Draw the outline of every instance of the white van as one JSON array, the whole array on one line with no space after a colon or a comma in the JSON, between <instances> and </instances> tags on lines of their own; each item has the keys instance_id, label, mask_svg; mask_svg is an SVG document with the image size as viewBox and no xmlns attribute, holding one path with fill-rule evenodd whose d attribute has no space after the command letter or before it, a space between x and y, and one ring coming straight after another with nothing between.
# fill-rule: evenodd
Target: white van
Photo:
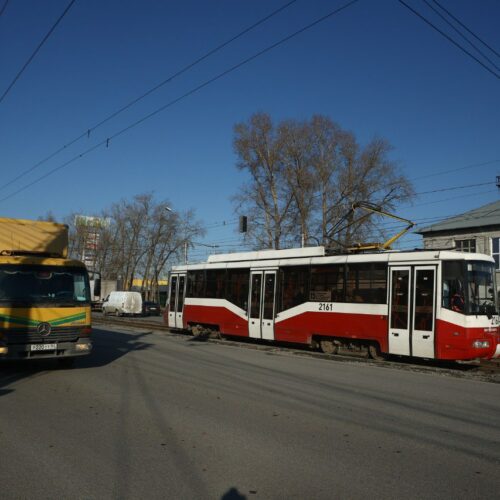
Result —
<instances>
[{"instance_id":1,"label":"white van","mask_svg":"<svg viewBox=\"0 0 500 500\"><path fill-rule=\"evenodd\" d=\"M114 314L117 316L126 315L138 315L142 314L142 297L139 292L127 291L113 291L108 296L103 303L102 307L103 315Z\"/></svg>"}]
</instances>

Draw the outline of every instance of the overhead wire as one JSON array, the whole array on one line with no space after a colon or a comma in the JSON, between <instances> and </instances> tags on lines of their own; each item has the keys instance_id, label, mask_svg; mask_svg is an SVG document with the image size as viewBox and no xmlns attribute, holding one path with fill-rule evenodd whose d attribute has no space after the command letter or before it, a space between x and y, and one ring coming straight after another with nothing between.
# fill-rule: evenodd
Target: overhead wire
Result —
<instances>
[{"instance_id":1,"label":"overhead wire","mask_svg":"<svg viewBox=\"0 0 500 500\"><path fill-rule=\"evenodd\" d=\"M238 221L238 219L232 219L228 221L214 222L209 224L211 225L206 226L205 229L210 229L222 227L227 227L233 225L235 225Z\"/></svg>"},{"instance_id":2,"label":"overhead wire","mask_svg":"<svg viewBox=\"0 0 500 500\"><path fill-rule=\"evenodd\" d=\"M451 219L460 217L464 220L471 221L480 219L496 210L497 209L486 209L488 210L477 211L472 215L467 216L463 213L436 216L413 219L416 224L414 228L401 238L407 238L413 235L424 225L434 224ZM388 222L386 223L378 223L374 225L379 231L396 230L401 229L407 225L403 223ZM221 248L228 247L243 247L249 245L243 244L229 244L230 242L238 240L221 240L211 244L213 245L217 245ZM420 237L415 237L415 240L420 240ZM481 193L473 193L476 196Z\"/></svg>"},{"instance_id":3,"label":"overhead wire","mask_svg":"<svg viewBox=\"0 0 500 500\"><path fill-rule=\"evenodd\" d=\"M9 0L5 0L1 8L0 9L0 16L2 16L6 8L8 3L9 3Z\"/></svg>"},{"instance_id":4,"label":"overhead wire","mask_svg":"<svg viewBox=\"0 0 500 500\"><path fill-rule=\"evenodd\" d=\"M58 25L66 15L75 2L77 0L71 0L64 10L60 15L56 21L52 26L44 37L39 43L34 51L18 72L12 81L1 96L0 99L0 103L1 103L19 79L22 74L33 60L39 51L48 39L52 34Z\"/></svg>"},{"instance_id":5,"label":"overhead wire","mask_svg":"<svg viewBox=\"0 0 500 500\"><path fill-rule=\"evenodd\" d=\"M90 134L106 123L113 119L145 98L188 71L241 37L284 10L293 4L298 0L291 0L257 21L227 40L213 48L157 84L137 97L133 99L92 126L87 128L86 130L31 167L22 172L8 182L0 186L0 190L2 190L36 169L85 137L90 137Z\"/></svg>"},{"instance_id":6,"label":"overhead wire","mask_svg":"<svg viewBox=\"0 0 500 500\"><path fill-rule=\"evenodd\" d=\"M461 189L467 189L472 187L476 187L496 184L496 181L489 181L489 182L469 184L464 185L460 186L456 186L447 188L442 188L438 189L415 193L415 196L425 195ZM311 196L313 198L318 198L323 195L320 193ZM436 174L432 174L429 176L437 175L441 175L438 173ZM411 203L411 200L407 200L407 203ZM381 190L381 188L373 192ZM420 177L418 179L425 177L426 176ZM469 166L463 168L469 168ZM442 172L447 173L448 172ZM416 179L411 179L414 180Z\"/></svg>"},{"instance_id":7,"label":"overhead wire","mask_svg":"<svg viewBox=\"0 0 500 500\"><path fill-rule=\"evenodd\" d=\"M436 173L428 174L416 177L415 177L409 179L413 181L447 174L448 173L454 173L471 168L485 166L496 163L500 163L500 159L496 159L498 160L493 160L485 162L470 164L462 167L450 169L442 171Z\"/></svg>"},{"instance_id":8,"label":"overhead wire","mask_svg":"<svg viewBox=\"0 0 500 500\"><path fill-rule=\"evenodd\" d=\"M492 65L495 69L500 70L500 68L478 47L470 40L457 28L441 13L434 7L430 3L428 0L421 0L446 23L461 37L468 43L485 59Z\"/></svg>"},{"instance_id":9,"label":"overhead wire","mask_svg":"<svg viewBox=\"0 0 500 500\"><path fill-rule=\"evenodd\" d=\"M433 0L434 3L445 12L463 28L470 34L473 36L493 53L498 57L500 58L500 54L492 47L481 38L477 35L471 30L455 16L447 9L436 0Z\"/></svg>"},{"instance_id":10,"label":"overhead wire","mask_svg":"<svg viewBox=\"0 0 500 500\"><path fill-rule=\"evenodd\" d=\"M458 197L453 197L431 202L415 205L413 207L418 207L452 200L456 199L460 199L471 196L478 196L484 194L489 194L496 191L486 191L474 193L467 195L462 195ZM376 225L379 229L386 230L401 228L407 225L403 223L398 223L391 221L386 222L377 222ZM435 219L444 220L448 218L455 217L455 215L449 215L447 216L442 216L426 218L416 219L412 219L413 222L420 221L431 220Z\"/></svg>"},{"instance_id":11,"label":"overhead wire","mask_svg":"<svg viewBox=\"0 0 500 500\"><path fill-rule=\"evenodd\" d=\"M488 185L495 184L494 180L489 182L479 183L452 187L448 188L444 188L427 191L415 193L416 195L420 195L438 193L442 192L468 188L472 187L476 187Z\"/></svg>"},{"instance_id":12,"label":"overhead wire","mask_svg":"<svg viewBox=\"0 0 500 500\"><path fill-rule=\"evenodd\" d=\"M348 2L319 18L296 31L250 56L197 86L182 95L151 112L98 143L79 154L62 164L50 170L43 175L18 189L9 195L2 198L0 202L3 202L24 191L30 187L102 146L108 146L111 141L181 101L240 68L297 36L346 9L360 0L351 0Z\"/></svg>"},{"instance_id":13,"label":"overhead wire","mask_svg":"<svg viewBox=\"0 0 500 500\"><path fill-rule=\"evenodd\" d=\"M399 0L397 1L405 7L440 34L450 42L475 61L490 73L498 79L500 79L500 75L492 69L490 68L474 55L462 46L451 37L435 25L420 13L408 4L403 0Z\"/></svg>"},{"instance_id":14,"label":"overhead wire","mask_svg":"<svg viewBox=\"0 0 500 500\"><path fill-rule=\"evenodd\" d=\"M500 208L495 209L487 209L479 211L475 211L475 214L467 216L466 213L463 213L430 217L414 219L412 221L416 223L412 230L401 237L403 238L415 234L421 229L423 225L428 226L451 219L456 219L458 218L462 221L469 221L478 220L496 211L500 212ZM389 225L384 225L384 223L378 223L374 225L380 232L389 230L396 231L406 226L405 224L395 223L388 222ZM380 226L386 226L381 228Z\"/></svg>"}]
</instances>

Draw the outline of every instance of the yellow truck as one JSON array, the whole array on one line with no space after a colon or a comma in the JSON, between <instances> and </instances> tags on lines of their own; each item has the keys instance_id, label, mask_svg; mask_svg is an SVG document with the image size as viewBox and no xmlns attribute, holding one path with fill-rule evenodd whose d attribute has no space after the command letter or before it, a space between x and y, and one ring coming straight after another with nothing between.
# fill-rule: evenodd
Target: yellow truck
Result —
<instances>
[{"instance_id":1,"label":"yellow truck","mask_svg":"<svg viewBox=\"0 0 500 500\"><path fill-rule=\"evenodd\" d=\"M85 265L80 261L68 259L68 226L59 223L4 218L0 218L0 359L29 359L56 358L64 365L70 365L77 356L89 354L92 348L91 338L91 306L89 280Z\"/></svg>"}]
</instances>

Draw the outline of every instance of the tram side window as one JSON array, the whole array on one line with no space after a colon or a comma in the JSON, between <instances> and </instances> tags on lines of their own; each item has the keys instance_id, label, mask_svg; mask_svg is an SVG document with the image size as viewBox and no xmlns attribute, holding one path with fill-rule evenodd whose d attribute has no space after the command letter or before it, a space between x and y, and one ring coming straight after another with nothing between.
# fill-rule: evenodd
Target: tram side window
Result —
<instances>
[{"instance_id":1,"label":"tram side window","mask_svg":"<svg viewBox=\"0 0 500 500\"><path fill-rule=\"evenodd\" d=\"M209 298L225 298L225 277L226 273L225 269L221 269L217 270L206 270L206 282L205 293L204 297Z\"/></svg>"},{"instance_id":2,"label":"tram side window","mask_svg":"<svg viewBox=\"0 0 500 500\"><path fill-rule=\"evenodd\" d=\"M204 295L203 291L204 287L204 270L199 270L197 271L189 271L187 275L187 284L186 297L193 297L202 298Z\"/></svg>"},{"instance_id":3,"label":"tram side window","mask_svg":"<svg viewBox=\"0 0 500 500\"><path fill-rule=\"evenodd\" d=\"M465 313L465 290L464 285L465 279L465 269L462 261L444 261L442 267L442 307L461 313Z\"/></svg>"},{"instance_id":4,"label":"tram side window","mask_svg":"<svg viewBox=\"0 0 500 500\"><path fill-rule=\"evenodd\" d=\"M311 301L322 302L345 302L344 287L344 265L324 265L322 266L315 266L311 267L311 276L310 299Z\"/></svg>"},{"instance_id":5,"label":"tram side window","mask_svg":"<svg viewBox=\"0 0 500 500\"><path fill-rule=\"evenodd\" d=\"M227 271L227 291L226 296L227 300L246 311L248 307L249 277L250 273L248 269L231 269Z\"/></svg>"},{"instance_id":6,"label":"tram side window","mask_svg":"<svg viewBox=\"0 0 500 500\"><path fill-rule=\"evenodd\" d=\"M356 302L378 304L384 304L387 300L387 263L375 263L363 263L349 264L348 267L346 287L346 302Z\"/></svg>"},{"instance_id":7,"label":"tram side window","mask_svg":"<svg viewBox=\"0 0 500 500\"><path fill-rule=\"evenodd\" d=\"M280 296L281 311L294 307L308 301L309 289L308 291L309 271L309 267L295 267L291 266L282 268L280 272L280 281L281 285Z\"/></svg>"}]
</instances>

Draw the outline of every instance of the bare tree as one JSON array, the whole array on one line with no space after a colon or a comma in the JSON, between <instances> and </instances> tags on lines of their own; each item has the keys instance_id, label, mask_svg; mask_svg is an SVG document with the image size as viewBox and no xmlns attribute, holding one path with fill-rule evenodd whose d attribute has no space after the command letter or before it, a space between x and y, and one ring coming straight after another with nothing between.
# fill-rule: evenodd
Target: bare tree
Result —
<instances>
[{"instance_id":1,"label":"bare tree","mask_svg":"<svg viewBox=\"0 0 500 500\"><path fill-rule=\"evenodd\" d=\"M287 120L274 127L270 117L265 114L256 114L246 123L236 125L234 144L238 159L238 168L249 173L250 181L242 187L234 199L238 212L249 215L251 231L249 235L257 248L267 247L278 248L286 242L306 241L311 238L326 245L338 244L345 246L381 233L372 219L365 217L361 219L351 212L344 222L343 217L355 202L362 201L373 203L384 209L393 210L399 200L410 198L413 194L411 183L399 170L395 162L390 159L392 147L386 139L375 138L364 146L359 144L353 133L342 129L338 124L319 114L301 122Z\"/></svg>"},{"instance_id":2,"label":"bare tree","mask_svg":"<svg viewBox=\"0 0 500 500\"><path fill-rule=\"evenodd\" d=\"M192 245L194 240L204 235L204 230L193 209L180 214L170 209L171 203L167 201L157 202L151 192L135 196L132 200L121 200L94 218L101 221L95 251L94 270L99 271L103 279L121 280L125 289L129 289L133 286L134 278L140 278L142 282L140 289L146 298L158 298L160 278L166 277L167 268L173 263L181 261L184 249ZM70 227L70 255L81 260L84 256L88 238L88 230L74 214L65 219Z\"/></svg>"},{"instance_id":3,"label":"bare tree","mask_svg":"<svg viewBox=\"0 0 500 500\"><path fill-rule=\"evenodd\" d=\"M315 206L317 205L314 172L312 162L312 143L310 139L310 132L308 123L302 122L286 121L279 125L279 143L282 149L280 160L283 165L285 192L292 201L287 219L288 227L287 233L300 237L302 241L307 241L310 236L310 228ZM299 228L301 234L298 234L295 228Z\"/></svg>"},{"instance_id":4,"label":"bare tree","mask_svg":"<svg viewBox=\"0 0 500 500\"><path fill-rule=\"evenodd\" d=\"M249 183L243 186L235 199L239 211L246 212L251 216L252 222L250 230L258 246L266 248L280 248L282 242L285 235L285 223L292 201L292 194L285 192L284 177L284 169L280 158L282 151L279 137L269 115L261 113L252 116L248 123L240 123L234 126L234 149L239 158L237 165L238 169L247 172L250 178Z\"/></svg>"}]
</instances>

